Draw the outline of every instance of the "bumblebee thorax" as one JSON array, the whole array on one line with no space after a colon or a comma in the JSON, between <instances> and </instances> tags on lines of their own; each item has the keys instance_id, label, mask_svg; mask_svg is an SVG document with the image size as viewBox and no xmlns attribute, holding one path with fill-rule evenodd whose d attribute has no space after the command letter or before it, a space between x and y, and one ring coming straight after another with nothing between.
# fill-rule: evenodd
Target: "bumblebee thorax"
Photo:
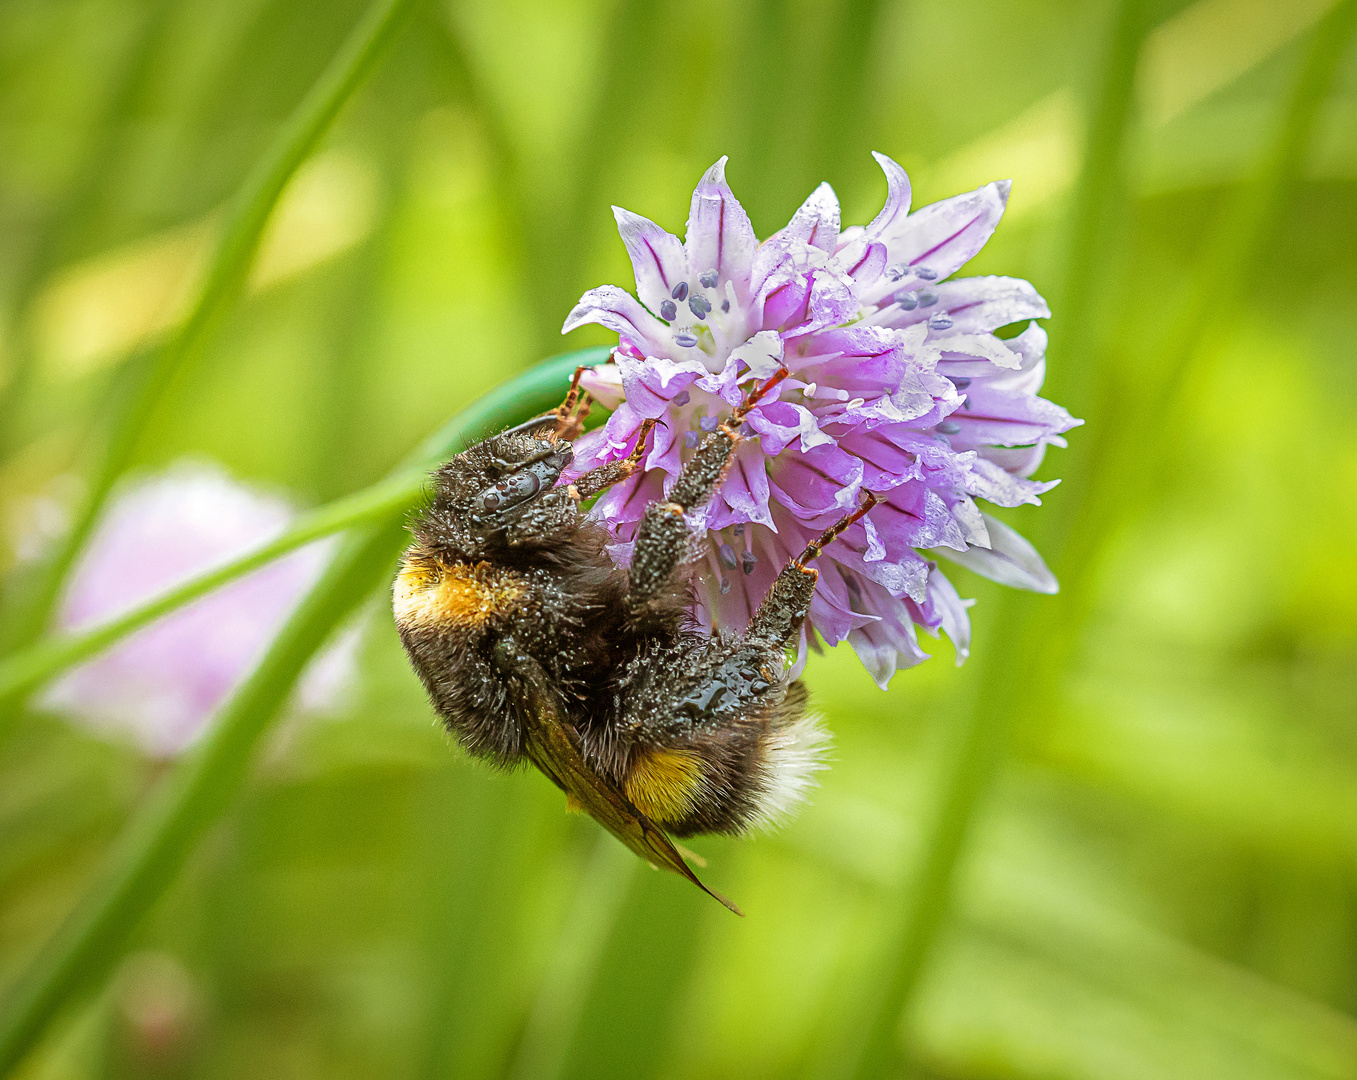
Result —
<instances>
[{"instance_id":1,"label":"bumblebee thorax","mask_svg":"<svg viewBox=\"0 0 1357 1080\"><path fill-rule=\"evenodd\" d=\"M393 610L398 627L408 632L470 632L511 616L528 594L527 584L512 570L485 562L445 561L426 549L416 546L407 551L393 589Z\"/></svg>"}]
</instances>

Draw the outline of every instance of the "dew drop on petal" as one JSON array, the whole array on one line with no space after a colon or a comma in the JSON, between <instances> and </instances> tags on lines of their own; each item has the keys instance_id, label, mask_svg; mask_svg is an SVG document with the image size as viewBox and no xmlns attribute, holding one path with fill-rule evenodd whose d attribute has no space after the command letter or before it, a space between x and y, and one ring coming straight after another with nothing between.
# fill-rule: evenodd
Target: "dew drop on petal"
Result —
<instances>
[{"instance_id":1,"label":"dew drop on petal","mask_svg":"<svg viewBox=\"0 0 1357 1080\"><path fill-rule=\"evenodd\" d=\"M732 546L728 543L724 542L720 544L718 551L721 562L729 569L735 569L738 564L737 556Z\"/></svg>"},{"instance_id":2,"label":"dew drop on petal","mask_svg":"<svg viewBox=\"0 0 1357 1080\"><path fill-rule=\"evenodd\" d=\"M696 336L688 331L677 334L674 339L677 346L684 348L690 348L696 346L698 340Z\"/></svg>"},{"instance_id":3,"label":"dew drop on petal","mask_svg":"<svg viewBox=\"0 0 1357 1080\"><path fill-rule=\"evenodd\" d=\"M928 322L928 327L933 330L945 330L951 328L955 323L946 312L942 311L931 317Z\"/></svg>"},{"instance_id":4,"label":"dew drop on petal","mask_svg":"<svg viewBox=\"0 0 1357 1080\"><path fill-rule=\"evenodd\" d=\"M953 421L946 421L937 425L937 431L945 435L953 435L958 434L961 430L961 426Z\"/></svg>"},{"instance_id":5,"label":"dew drop on petal","mask_svg":"<svg viewBox=\"0 0 1357 1080\"><path fill-rule=\"evenodd\" d=\"M676 318L677 312L677 305L671 300L663 300L660 305L660 314L663 319L671 322Z\"/></svg>"},{"instance_id":6,"label":"dew drop on petal","mask_svg":"<svg viewBox=\"0 0 1357 1080\"><path fill-rule=\"evenodd\" d=\"M688 285L686 281L680 281L672 290L671 295L673 299L680 302L687 298L689 290Z\"/></svg>"},{"instance_id":7,"label":"dew drop on petal","mask_svg":"<svg viewBox=\"0 0 1357 1080\"><path fill-rule=\"evenodd\" d=\"M893 299L903 310L913 310L918 306L919 298L916 293L910 290L902 290L895 293Z\"/></svg>"},{"instance_id":8,"label":"dew drop on petal","mask_svg":"<svg viewBox=\"0 0 1357 1080\"><path fill-rule=\"evenodd\" d=\"M715 268L711 268L699 275L699 282L705 288L713 288L717 285L719 276L718 272Z\"/></svg>"}]
</instances>

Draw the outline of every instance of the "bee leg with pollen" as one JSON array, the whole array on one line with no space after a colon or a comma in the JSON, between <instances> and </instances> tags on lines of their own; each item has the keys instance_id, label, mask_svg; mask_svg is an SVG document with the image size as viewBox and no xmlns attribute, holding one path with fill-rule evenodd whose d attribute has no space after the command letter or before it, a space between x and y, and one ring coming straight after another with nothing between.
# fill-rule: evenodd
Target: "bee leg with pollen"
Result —
<instances>
[{"instance_id":1,"label":"bee leg with pollen","mask_svg":"<svg viewBox=\"0 0 1357 1080\"><path fill-rule=\"evenodd\" d=\"M649 504L638 531L630 568L630 597L635 607L641 607L670 588L688 550L691 536L683 515L707 502L726 474L737 447L744 438L740 430L747 415L764 396L788 376L788 369L783 367L769 379L754 389L741 405L732 410L732 415L701 441L694 457L684 465L666 502Z\"/></svg>"},{"instance_id":2,"label":"bee leg with pollen","mask_svg":"<svg viewBox=\"0 0 1357 1080\"><path fill-rule=\"evenodd\" d=\"M819 556L822 550L843 532L867 514L877 503L875 496L869 491L858 507L823 532L780 572L744 635L746 639L756 639L786 645L794 639L806 617L818 578L818 572L807 564Z\"/></svg>"},{"instance_id":3,"label":"bee leg with pollen","mask_svg":"<svg viewBox=\"0 0 1357 1080\"><path fill-rule=\"evenodd\" d=\"M571 487L571 495L580 500L587 499L632 476L641 468L647 448L648 438L657 421L647 419L641 426L636 445L630 454L625 458L606 463L580 476Z\"/></svg>"}]
</instances>

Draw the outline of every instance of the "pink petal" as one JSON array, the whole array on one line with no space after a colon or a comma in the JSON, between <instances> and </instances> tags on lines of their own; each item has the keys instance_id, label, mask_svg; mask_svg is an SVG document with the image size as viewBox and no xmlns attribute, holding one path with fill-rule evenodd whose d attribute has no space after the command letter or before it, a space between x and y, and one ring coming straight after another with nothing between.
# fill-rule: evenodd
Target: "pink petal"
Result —
<instances>
[{"instance_id":1,"label":"pink petal","mask_svg":"<svg viewBox=\"0 0 1357 1080\"><path fill-rule=\"evenodd\" d=\"M661 302L670 298L674 286L688 278L688 264L682 243L674 236L649 219L614 205L613 209L621 238L632 262L639 298L655 314L659 314Z\"/></svg>"},{"instance_id":2,"label":"pink petal","mask_svg":"<svg viewBox=\"0 0 1357 1080\"><path fill-rule=\"evenodd\" d=\"M747 300L750 268L758 242L748 216L726 183L724 170L727 158L723 156L704 175L694 191L687 227L685 247L689 267L698 275L710 268L716 269L720 278L733 280L740 301Z\"/></svg>"}]
</instances>

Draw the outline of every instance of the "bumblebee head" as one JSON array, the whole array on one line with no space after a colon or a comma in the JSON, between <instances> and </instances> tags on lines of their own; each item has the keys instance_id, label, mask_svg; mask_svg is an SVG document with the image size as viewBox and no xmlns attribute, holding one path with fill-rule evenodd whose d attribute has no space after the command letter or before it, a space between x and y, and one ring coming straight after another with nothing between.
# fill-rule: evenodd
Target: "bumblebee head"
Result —
<instances>
[{"instance_id":1,"label":"bumblebee head","mask_svg":"<svg viewBox=\"0 0 1357 1080\"><path fill-rule=\"evenodd\" d=\"M469 448L443 465L434 476L436 497L424 521L434 534L431 538L473 558L508 548L534 546L550 540L563 529L574 527L578 507L565 488L556 486L564 469L574 460L571 443L546 436L552 418L506 430Z\"/></svg>"}]
</instances>

